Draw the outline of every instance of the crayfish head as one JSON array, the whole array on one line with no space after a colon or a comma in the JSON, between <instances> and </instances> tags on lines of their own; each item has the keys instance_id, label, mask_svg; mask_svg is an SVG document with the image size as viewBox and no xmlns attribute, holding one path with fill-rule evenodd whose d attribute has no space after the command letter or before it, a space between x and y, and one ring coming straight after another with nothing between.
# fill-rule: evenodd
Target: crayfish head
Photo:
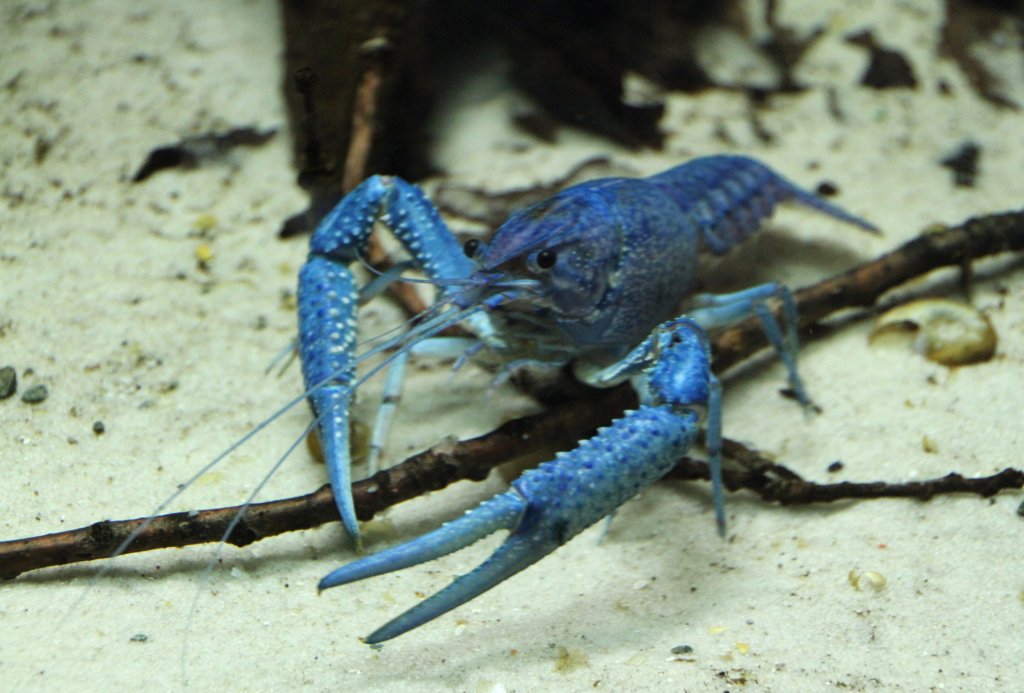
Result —
<instances>
[{"instance_id":1,"label":"crayfish head","mask_svg":"<svg viewBox=\"0 0 1024 693\"><path fill-rule=\"evenodd\" d=\"M472 242L467 246L467 255L472 251L480 266L476 275L489 292L506 292L510 299L507 309L542 311L556 321L586 319L591 317L608 290L619 258L618 234L606 231L609 216L602 213L602 206L579 190L571 189L559 195L515 213L498 229L489 245Z\"/></svg>"}]
</instances>

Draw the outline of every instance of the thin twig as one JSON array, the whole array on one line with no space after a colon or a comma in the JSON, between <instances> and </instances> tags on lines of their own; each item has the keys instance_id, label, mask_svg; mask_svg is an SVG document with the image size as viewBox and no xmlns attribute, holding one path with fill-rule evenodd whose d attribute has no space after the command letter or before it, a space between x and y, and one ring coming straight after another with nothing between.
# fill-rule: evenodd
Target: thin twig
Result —
<instances>
[{"instance_id":1,"label":"thin twig","mask_svg":"<svg viewBox=\"0 0 1024 693\"><path fill-rule=\"evenodd\" d=\"M798 505L833 502L850 499L913 498L926 501L937 495L955 493L971 493L987 498L1003 490L1024 488L1024 470L1008 468L989 476L968 478L954 472L938 478L908 482L854 482L818 483L806 480L787 468L763 457L758 453L735 441L723 440L724 447L734 461L739 460L743 469L723 469L723 482L730 491L745 489L755 492L766 502L776 502L782 505ZM708 480L710 475L707 463L684 458L666 477L685 480Z\"/></svg>"},{"instance_id":2,"label":"thin twig","mask_svg":"<svg viewBox=\"0 0 1024 693\"><path fill-rule=\"evenodd\" d=\"M492 433L444 449L428 450L353 486L357 515L365 521L384 508L463 479L482 479L492 467L517 458L568 447L635 403L635 397L626 386L589 393L584 407L576 400L557 405L544 413L509 422ZM997 253L1024 249L1024 210L970 219L960 226L914 239L898 249L846 273L796 292L802 325L808 325L839 309L872 305L886 290L940 267L961 265L966 261ZM1024 485L1024 471L1010 469L981 479L966 479L956 473L930 481L889 484L885 482L816 484L733 443L726 452L745 463L742 471L728 473L725 481L730 488L750 488L767 500L787 504L834 501L843 498L913 497L927 499L939 493L966 492L987 495ZM12 578L28 570L106 557L144 520L105 521L75 530L0 543L0 578ZM337 519L330 489L326 485L310 495L252 505L228 541L240 546L275 534L312 527ZM138 537L126 552L218 541L239 507L158 516ZM757 321L748 321L719 335L714 341L715 371L721 371L760 349L764 343ZM706 478L706 465L684 460L673 475L688 478Z\"/></svg>"}]
</instances>

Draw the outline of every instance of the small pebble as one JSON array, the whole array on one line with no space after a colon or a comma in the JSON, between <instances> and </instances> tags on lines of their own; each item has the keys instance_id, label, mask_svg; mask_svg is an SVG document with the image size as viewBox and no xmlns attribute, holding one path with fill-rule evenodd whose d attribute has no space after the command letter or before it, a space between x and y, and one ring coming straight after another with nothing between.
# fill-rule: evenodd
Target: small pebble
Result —
<instances>
[{"instance_id":1,"label":"small pebble","mask_svg":"<svg viewBox=\"0 0 1024 693\"><path fill-rule=\"evenodd\" d=\"M855 569L848 572L848 580L852 587L858 591L865 591L869 588L875 592L880 592L885 589L888 580L881 574L875 571L867 571L862 574Z\"/></svg>"},{"instance_id":2,"label":"small pebble","mask_svg":"<svg viewBox=\"0 0 1024 693\"><path fill-rule=\"evenodd\" d=\"M990 321L984 313L968 304L947 299L930 298L917 300L892 308L879 317L868 341L872 342L909 337L914 349L930 360L949 367L967 365L984 362L992 358L996 352L998 337Z\"/></svg>"},{"instance_id":3,"label":"small pebble","mask_svg":"<svg viewBox=\"0 0 1024 693\"><path fill-rule=\"evenodd\" d=\"M974 187L979 170L979 161L982 150L978 144L969 141L962 143L958 149L941 160L941 165L951 170L953 174L954 185L958 187Z\"/></svg>"},{"instance_id":4,"label":"small pebble","mask_svg":"<svg viewBox=\"0 0 1024 693\"><path fill-rule=\"evenodd\" d=\"M211 246L206 243L200 243L195 249L195 256L200 269L206 269L211 261L213 260L214 254Z\"/></svg>"},{"instance_id":5,"label":"small pebble","mask_svg":"<svg viewBox=\"0 0 1024 693\"><path fill-rule=\"evenodd\" d=\"M844 464L840 461L834 461L827 467L827 471L831 473L836 473L840 471L844 468Z\"/></svg>"},{"instance_id":6,"label":"small pebble","mask_svg":"<svg viewBox=\"0 0 1024 693\"><path fill-rule=\"evenodd\" d=\"M27 389L22 396L22 401L29 404L37 404L46 400L48 396L48 391L45 385L39 384Z\"/></svg>"},{"instance_id":7,"label":"small pebble","mask_svg":"<svg viewBox=\"0 0 1024 693\"><path fill-rule=\"evenodd\" d=\"M95 421L92 426L92 430L95 435L102 435L105 431L105 424L101 421Z\"/></svg>"},{"instance_id":8,"label":"small pebble","mask_svg":"<svg viewBox=\"0 0 1024 693\"><path fill-rule=\"evenodd\" d=\"M686 645L678 645L671 648L671 653L675 655L689 654L693 652L692 646Z\"/></svg>"},{"instance_id":9,"label":"small pebble","mask_svg":"<svg viewBox=\"0 0 1024 693\"><path fill-rule=\"evenodd\" d=\"M829 197L836 196L839 191L837 185L830 181L823 181L817 186L816 191L819 196Z\"/></svg>"},{"instance_id":10,"label":"small pebble","mask_svg":"<svg viewBox=\"0 0 1024 693\"><path fill-rule=\"evenodd\" d=\"M148 641L148 635L142 633L138 633L130 637L130 642L138 642L143 643Z\"/></svg>"},{"instance_id":11,"label":"small pebble","mask_svg":"<svg viewBox=\"0 0 1024 693\"><path fill-rule=\"evenodd\" d=\"M934 454L939 451L937 444L934 439L929 436L925 435L922 440L922 448L925 453Z\"/></svg>"},{"instance_id":12,"label":"small pebble","mask_svg":"<svg viewBox=\"0 0 1024 693\"><path fill-rule=\"evenodd\" d=\"M17 387L17 380L16 371L10 366L0 368L0 400L9 398L15 394Z\"/></svg>"}]
</instances>

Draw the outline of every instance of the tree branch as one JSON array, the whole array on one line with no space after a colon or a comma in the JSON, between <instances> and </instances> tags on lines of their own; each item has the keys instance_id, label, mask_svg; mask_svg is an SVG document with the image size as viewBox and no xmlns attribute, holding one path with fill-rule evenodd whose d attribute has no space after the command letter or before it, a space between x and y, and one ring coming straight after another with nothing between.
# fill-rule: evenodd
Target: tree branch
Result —
<instances>
[{"instance_id":1,"label":"tree branch","mask_svg":"<svg viewBox=\"0 0 1024 693\"><path fill-rule=\"evenodd\" d=\"M546 412L506 423L494 432L447 447L425 451L352 486L357 514L364 521L388 507L463 479L482 480L492 467L516 459L571 447L637 401L627 386L602 391L587 391L585 407L578 398L555 406ZM807 326L840 309L870 306L888 289L944 266L962 266L976 258L1024 248L1024 214L1024 210L969 219L961 225L912 240L896 250L838 276L795 293L802 326ZM218 541L241 508L233 507L165 515L145 520L102 521L80 529L0 543L0 577L10 579L25 571L111 556L133 532L140 532L124 553ZM725 453L742 464L743 470L726 472L729 489L748 488L767 501L785 504L828 502L848 498L913 497L926 500L939 493L967 492L988 496L1005 489L1024 487L1024 470L1007 469L990 477L967 479L955 473L933 480L892 484L886 482L815 484L731 441ZM239 546L283 532L312 527L338 519L328 485L308 495L251 505L227 541ZM714 341L715 371L722 371L760 349L765 343L758 321L750 320L720 334ZM699 479L708 477L705 464L684 459L672 474L674 478Z\"/></svg>"}]
</instances>

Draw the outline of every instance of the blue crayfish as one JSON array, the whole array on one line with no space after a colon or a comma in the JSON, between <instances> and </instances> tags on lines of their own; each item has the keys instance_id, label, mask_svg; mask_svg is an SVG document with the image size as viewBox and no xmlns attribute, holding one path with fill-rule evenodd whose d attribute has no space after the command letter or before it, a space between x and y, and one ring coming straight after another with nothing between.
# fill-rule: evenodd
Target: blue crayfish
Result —
<instances>
[{"instance_id":1,"label":"blue crayfish","mask_svg":"<svg viewBox=\"0 0 1024 693\"><path fill-rule=\"evenodd\" d=\"M577 378L603 388L631 379L642 403L572 451L523 474L509 490L426 535L339 568L320 581L321 590L419 564L456 551L500 529L510 530L507 539L483 564L366 637L371 645L396 637L463 604L540 559L668 472L693 443L706 410L706 437L718 528L725 531L720 464L721 426L720 385L711 370L707 333L755 313L786 367L792 387L802 402L809 401L796 369L795 306L788 290L774 282L727 295L693 294L700 250L720 256L755 232L778 203L792 200L873 232L873 225L803 190L755 160L738 156L713 156L695 160L646 179L610 178L582 183L512 215L486 244L473 239L461 246L422 191L399 178L375 176L365 181L338 204L316 229L299 282L300 352L309 399L315 412L336 501L345 528L359 546L359 529L350 492L348 408L357 385L356 367L371 355L389 354L362 379L382 368L391 368L389 394L396 394L405 360L415 352L464 359L486 351L511 369L526 365L560 366L571 362ZM357 355L356 311L359 298L398 277L388 273L360 289L347 266L359 260L378 219L392 231L430 281L442 288L438 299L414 327ZM440 331L464 321L476 339L436 337ZM765 305L773 297L782 301L784 324L782 328ZM390 412L384 411L374 436L379 446Z\"/></svg>"}]
</instances>

